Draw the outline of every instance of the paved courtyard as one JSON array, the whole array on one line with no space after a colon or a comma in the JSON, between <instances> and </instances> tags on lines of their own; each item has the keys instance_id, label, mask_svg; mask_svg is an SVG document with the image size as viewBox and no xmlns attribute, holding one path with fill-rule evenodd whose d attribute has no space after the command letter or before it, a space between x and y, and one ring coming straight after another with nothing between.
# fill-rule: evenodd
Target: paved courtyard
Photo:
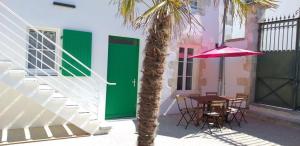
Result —
<instances>
[{"instance_id":1,"label":"paved courtyard","mask_svg":"<svg viewBox=\"0 0 300 146\"><path fill-rule=\"evenodd\" d=\"M157 138L156 139L156 145L159 146L222 146L236 145L238 146L242 145L265 146L271 145L300 146L300 127L293 127L277 124L273 124L268 121L260 120L253 117L248 119L249 123L247 124L243 123L241 128L234 124L232 129L224 128L221 132L216 130L211 136L206 129L201 130L200 127L191 126L190 125L186 131L183 126L176 126L178 119L178 115L171 115L173 116L162 117L160 120L160 124ZM20 144L26 146L94 146L98 145L105 146L135 146L136 140L135 121L131 120L122 120L120 121L112 121L113 128L110 134L106 135L86 137L66 139L31 143Z\"/></svg>"}]
</instances>

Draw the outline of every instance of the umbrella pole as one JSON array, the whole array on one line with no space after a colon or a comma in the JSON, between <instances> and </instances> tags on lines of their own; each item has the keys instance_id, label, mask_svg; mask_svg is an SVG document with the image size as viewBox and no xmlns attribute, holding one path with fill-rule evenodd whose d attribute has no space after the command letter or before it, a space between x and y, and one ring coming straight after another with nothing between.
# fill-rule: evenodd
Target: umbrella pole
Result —
<instances>
[{"instance_id":1,"label":"umbrella pole","mask_svg":"<svg viewBox=\"0 0 300 146\"><path fill-rule=\"evenodd\" d=\"M223 57L220 58L219 71L219 90L218 88L219 92L219 95L225 95L225 79L224 81L225 75L224 67L225 63L225 58ZM225 32L226 28L227 14L228 4L229 0L224 0L224 6L223 21L222 32L222 36L221 47L225 45Z\"/></svg>"}]
</instances>

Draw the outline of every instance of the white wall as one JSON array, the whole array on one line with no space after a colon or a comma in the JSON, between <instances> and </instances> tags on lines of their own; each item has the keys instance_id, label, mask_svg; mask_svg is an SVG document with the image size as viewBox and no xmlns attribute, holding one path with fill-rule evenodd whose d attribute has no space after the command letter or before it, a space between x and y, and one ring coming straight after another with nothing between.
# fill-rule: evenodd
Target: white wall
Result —
<instances>
[{"instance_id":1,"label":"white wall","mask_svg":"<svg viewBox=\"0 0 300 146\"><path fill-rule=\"evenodd\" d=\"M85 31L89 31L93 33L92 68L106 80L107 70L108 36L112 35L132 37L141 39L140 54L140 67L142 62L142 55L145 41L144 40L145 35L139 31L134 31L127 27L124 27L121 18L116 14L117 10L115 5L110 4L110 0L87 0L83 1L73 0L60 0L63 1L72 3L76 5L75 9L64 8L52 5L53 0L28 0L24 1L16 0L3 0L3 2L21 16L37 27L45 27L56 28L61 30L66 28ZM164 75L163 90L161 96L161 113L177 113L178 110L174 103L174 95L179 91L174 91L174 85L176 88L176 83L170 85L168 81L177 79L177 69L176 69L178 58L178 48L181 46L191 46L198 49L198 53L215 48L215 44L220 41L221 32L223 7L215 6L211 0L202 0L204 11L201 11L201 13L195 12L195 17L197 17L206 30L204 30L195 34L188 34L191 36L182 35L178 42L171 42L170 49L166 64L166 70ZM203 71L203 76L207 81L206 85L198 87L202 89L195 89L191 92L198 92L201 90L202 94L211 91L217 91L218 85L219 59L205 59L206 68ZM89 101L88 104L98 101L101 118L104 119L106 90L105 85L99 82L98 86L102 86L100 93L100 100L96 99L91 99L87 97L85 92L81 93L79 101ZM25 55L25 52L20 51L21 55ZM196 79L192 82L198 82L200 79ZM57 80L51 81L55 84ZM141 73L139 70L139 75L141 78ZM78 83L80 81L73 79ZM25 64L24 60L22 64Z\"/></svg>"},{"instance_id":2,"label":"white wall","mask_svg":"<svg viewBox=\"0 0 300 146\"><path fill-rule=\"evenodd\" d=\"M142 51L144 41L142 33L132 30L128 27L124 27L121 18L116 14L118 6L110 4L110 0L86 0L82 1L74 0L59 0L62 2L68 2L76 5L75 9L59 7L52 4L53 0L28 0L24 1L16 0L3 0L2 2L34 26L44 28L53 28L61 30L66 29L72 29L82 31L88 31L93 33L92 52L92 69L105 79L107 75L108 37L110 35L122 36L142 39L141 40L140 54ZM79 101L84 101L99 102L100 114L104 118L105 105L106 89L105 84L99 81L97 86L101 86L100 93L100 99L88 98L86 92L81 92ZM20 54L26 56L24 51L18 50ZM79 90L73 87L70 83L69 87L75 90ZM20 59L21 64L26 64L25 61ZM57 80L53 80L53 84L57 85ZM25 34L19 33L25 38L27 38ZM19 44L26 46L25 44L20 41ZM71 79L79 83L78 79ZM24 30L26 27L24 24ZM15 57L17 60L19 57Z\"/></svg>"},{"instance_id":3,"label":"white wall","mask_svg":"<svg viewBox=\"0 0 300 146\"><path fill-rule=\"evenodd\" d=\"M220 14L219 7L213 4L212 0L201 0L199 4L202 11L194 11L194 15L199 21L203 25L204 29L199 28L197 29L201 31L195 31L194 27L191 32L189 26L184 30L184 34L179 37L177 43L174 41L170 43L169 55L168 55L167 59L163 85L164 87L161 98L161 103L162 105L160 109L161 114L169 114L178 113L177 105L175 101L175 94L203 94L210 91L217 91L218 85L218 69L219 59L205 59L206 69L200 69L200 59L194 59L193 80L193 89L190 91L176 91L178 58L179 47L190 48L194 48L195 51L194 54L197 54L207 50L215 48L215 43L218 43L219 39L220 28L219 17ZM207 80L207 84L204 86L198 85L201 78L205 78ZM204 76L199 76L200 70L203 70ZM173 83L170 86L170 82Z\"/></svg>"}]
</instances>

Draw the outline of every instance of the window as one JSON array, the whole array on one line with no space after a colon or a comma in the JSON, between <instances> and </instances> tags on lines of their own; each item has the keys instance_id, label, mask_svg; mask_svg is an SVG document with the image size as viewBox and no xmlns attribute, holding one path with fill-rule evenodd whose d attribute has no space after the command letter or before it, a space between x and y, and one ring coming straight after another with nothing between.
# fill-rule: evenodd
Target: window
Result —
<instances>
[{"instance_id":1,"label":"window","mask_svg":"<svg viewBox=\"0 0 300 146\"><path fill-rule=\"evenodd\" d=\"M29 34L28 55L28 59L27 66L31 75L47 75L45 72L49 73L47 74L55 75L55 58L56 49L55 45L43 37L34 30L33 29L29 29ZM57 39L57 32L55 31L42 30L38 30L52 41L56 43Z\"/></svg>"},{"instance_id":2,"label":"window","mask_svg":"<svg viewBox=\"0 0 300 146\"><path fill-rule=\"evenodd\" d=\"M231 9L233 8L230 4L229 7L229 12L227 14L226 26L225 39L227 40L240 38L244 38L245 36L245 20L240 20L240 18L236 16L233 16L232 13L233 10Z\"/></svg>"},{"instance_id":3,"label":"window","mask_svg":"<svg viewBox=\"0 0 300 146\"><path fill-rule=\"evenodd\" d=\"M198 8L198 4L197 0L191 0L190 3L191 10L192 9L197 10Z\"/></svg>"},{"instance_id":4,"label":"window","mask_svg":"<svg viewBox=\"0 0 300 146\"><path fill-rule=\"evenodd\" d=\"M194 49L190 48L188 48L186 49L181 47L180 49L179 47L179 52L178 67L178 71L177 86L177 90L192 90L192 84L193 66L193 59L188 57L192 56L194 53Z\"/></svg>"}]
</instances>

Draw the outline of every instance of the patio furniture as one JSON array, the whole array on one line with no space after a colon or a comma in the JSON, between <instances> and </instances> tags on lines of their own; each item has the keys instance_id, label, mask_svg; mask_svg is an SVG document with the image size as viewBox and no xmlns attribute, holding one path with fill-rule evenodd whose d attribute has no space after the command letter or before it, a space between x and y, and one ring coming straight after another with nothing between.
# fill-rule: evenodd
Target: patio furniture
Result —
<instances>
[{"instance_id":1,"label":"patio furniture","mask_svg":"<svg viewBox=\"0 0 300 146\"><path fill-rule=\"evenodd\" d=\"M228 122L230 123L230 126L233 121L237 122L237 123L240 128L240 119L238 119L238 114L241 113L241 107L244 100L243 98L237 98L233 100L232 100L227 112L230 116L231 114L231 118Z\"/></svg>"},{"instance_id":2,"label":"patio furniture","mask_svg":"<svg viewBox=\"0 0 300 146\"><path fill-rule=\"evenodd\" d=\"M202 129L207 125L211 135L212 133L211 128L214 126L221 130L222 126L223 128L223 123L225 120L225 116L226 110L225 105L226 107L226 101L224 100L218 100L216 101L212 101L210 102L210 106L208 110L204 112L204 121L203 125L201 129Z\"/></svg>"},{"instance_id":3,"label":"patio furniture","mask_svg":"<svg viewBox=\"0 0 300 146\"><path fill-rule=\"evenodd\" d=\"M203 113L209 109L210 105L211 102L214 101L226 101L226 102L225 106L227 107L229 106L229 102L231 99L231 97L219 96L203 96L200 95L196 96L189 96L191 99L197 101L198 105L202 105L202 109ZM195 110L198 111L196 115L197 115L196 120L196 125L199 125L199 122L203 119L204 115L205 114L200 115L199 111L202 111L200 110ZM227 120L227 115L225 115L225 120Z\"/></svg>"},{"instance_id":4,"label":"patio furniture","mask_svg":"<svg viewBox=\"0 0 300 146\"><path fill-rule=\"evenodd\" d=\"M195 116L196 118L197 108L194 108L192 104L193 104L191 99L190 99L186 96L182 95L176 95L176 100L178 107L179 110L181 114L181 117L178 123L177 124L178 127L179 125L183 119L185 120L186 124L185 129L187 129L187 128L190 123L190 122L194 121ZM188 107L187 100L190 100L191 105L192 106Z\"/></svg>"},{"instance_id":5,"label":"patio furniture","mask_svg":"<svg viewBox=\"0 0 300 146\"><path fill-rule=\"evenodd\" d=\"M244 102L242 103L246 103L243 105L242 104L239 111L241 115L239 120L240 122L245 121L243 122L247 123L247 121L245 117L246 113L249 108L248 101L248 95L246 94L241 93L237 93L236 95L236 99L240 99Z\"/></svg>"},{"instance_id":6,"label":"patio furniture","mask_svg":"<svg viewBox=\"0 0 300 146\"><path fill-rule=\"evenodd\" d=\"M218 96L218 92L206 92L206 96Z\"/></svg>"}]
</instances>

